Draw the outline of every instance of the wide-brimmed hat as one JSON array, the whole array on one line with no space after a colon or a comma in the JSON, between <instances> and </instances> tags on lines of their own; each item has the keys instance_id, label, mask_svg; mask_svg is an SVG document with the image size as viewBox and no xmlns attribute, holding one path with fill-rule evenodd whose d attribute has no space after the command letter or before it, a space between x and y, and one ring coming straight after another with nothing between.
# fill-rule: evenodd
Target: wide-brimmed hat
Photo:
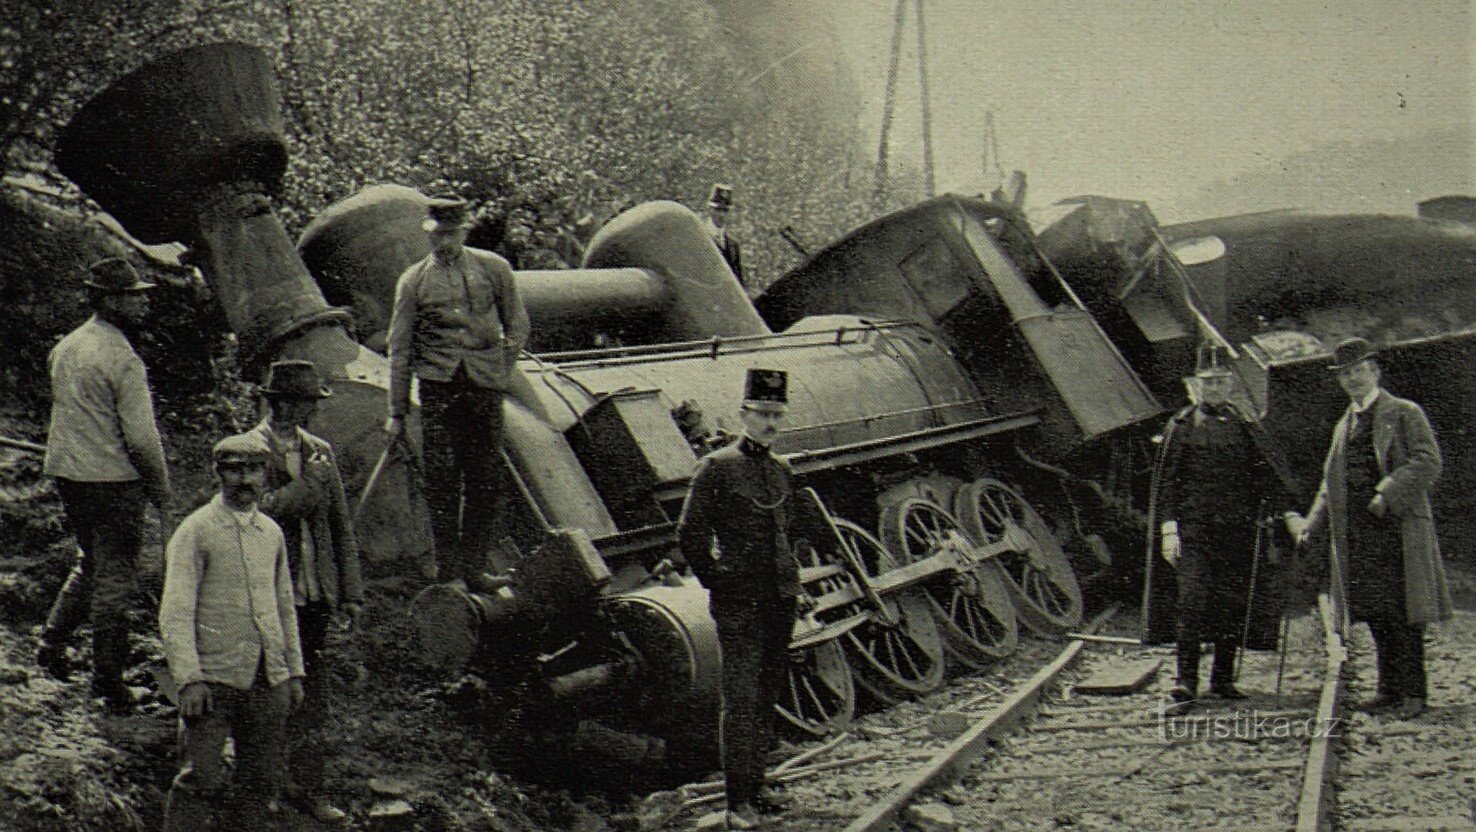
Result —
<instances>
[{"instance_id":1,"label":"wide-brimmed hat","mask_svg":"<svg viewBox=\"0 0 1476 832\"><path fill-rule=\"evenodd\" d=\"M265 464L270 456L270 449L265 440L259 433L254 431L246 433L229 436L217 442L213 448L213 455L216 465L221 466L252 464Z\"/></svg>"},{"instance_id":2,"label":"wide-brimmed hat","mask_svg":"<svg viewBox=\"0 0 1476 832\"><path fill-rule=\"evenodd\" d=\"M331 396L333 391L323 384L319 373L314 363L307 360L281 360L270 365L267 378L260 391L264 395L274 398L322 399Z\"/></svg>"},{"instance_id":3,"label":"wide-brimmed hat","mask_svg":"<svg viewBox=\"0 0 1476 832\"><path fill-rule=\"evenodd\" d=\"M427 232L448 231L471 227L472 223L469 206L465 200L455 197L435 197L427 203L427 219L423 221L422 228Z\"/></svg>"},{"instance_id":4,"label":"wide-brimmed hat","mask_svg":"<svg viewBox=\"0 0 1476 832\"><path fill-rule=\"evenodd\" d=\"M90 289L107 294L118 294L145 291L155 288L156 284L142 278L130 262L121 257L108 257L89 265L83 284Z\"/></svg>"},{"instance_id":5,"label":"wide-brimmed hat","mask_svg":"<svg viewBox=\"0 0 1476 832\"><path fill-rule=\"evenodd\" d=\"M782 370L753 368L747 371L744 396L742 404L747 408L763 410L780 410L787 407L787 372Z\"/></svg>"},{"instance_id":6,"label":"wide-brimmed hat","mask_svg":"<svg viewBox=\"0 0 1476 832\"><path fill-rule=\"evenodd\" d=\"M1335 347L1332 363L1327 368L1335 372L1358 364L1369 359L1376 357L1378 350L1367 340L1359 337L1355 337L1344 340Z\"/></svg>"},{"instance_id":7,"label":"wide-brimmed hat","mask_svg":"<svg viewBox=\"0 0 1476 832\"><path fill-rule=\"evenodd\" d=\"M716 183L712 186L712 190L707 204L711 208L719 208L725 210L731 209L733 205L733 188L730 184L724 183Z\"/></svg>"}]
</instances>

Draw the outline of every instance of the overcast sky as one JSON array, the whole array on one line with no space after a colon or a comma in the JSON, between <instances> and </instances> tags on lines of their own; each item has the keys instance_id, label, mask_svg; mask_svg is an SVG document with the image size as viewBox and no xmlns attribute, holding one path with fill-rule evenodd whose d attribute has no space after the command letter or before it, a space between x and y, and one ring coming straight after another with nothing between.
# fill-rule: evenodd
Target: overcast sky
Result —
<instances>
[{"instance_id":1,"label":"overcast sky","mask_svg":"<svg viewBox=\"0 0 1476 832\"><path fill-rule=\"evenodd\" d=\"M977 190L994 184L993 176L980 180L984 112L994 111L1004 169L1021 168L1030 176L1032 205L1083 192L1146 199L1163 220L1183 219L1210 182L1327 143L1401 139L1437 130L1463 129L1462 139L1436 172L1421 171L1421 190L1471 191L1476 157L1471 141L1475 83L1471 0L1029 0L925 0L939 189ZM833 15L869 100L868 136L875 137L885 79L894 4L891 0L814 0L818 9ZM896 120L895 157L920 159L913 0L908 0L908 22Z\"/></svg>"}]
</instances>

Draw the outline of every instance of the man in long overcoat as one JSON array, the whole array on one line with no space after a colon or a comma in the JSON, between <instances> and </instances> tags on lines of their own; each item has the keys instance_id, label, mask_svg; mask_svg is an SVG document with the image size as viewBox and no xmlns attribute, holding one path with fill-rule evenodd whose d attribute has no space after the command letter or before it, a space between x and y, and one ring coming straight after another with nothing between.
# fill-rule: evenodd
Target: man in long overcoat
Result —
<instances>
[{"instance_id":1,"label":"man in long overcoat","mask_svg":"<svg viewBox=\"0 0 1476 832\"><path fill-rule=\"evenodd\" d=\"M1233 700L1245 696L1234 686L1236 648L1274 649L1281 609L1276 566L1272 561L1276 517L1286 517L1301 498L1280 449L1261 425L1232 402L1235 383L1228 351L1218 344L1201 347L1196 369L1198 401L1169 419L1154 472L1150 512L1152 520L1144 602L1145 643L1160 643L1173 638L1177 643L1177 683L1170 695L1172 704L1183 707L1197 696L1202 642L1215 644L1209 692Z\"/></svg>"},{"instance_id":2,"label":"man in long overcoat","mask_svg":"<svg viewBox=\"0 0 1476 832\"><path fill-rule=\"evenodd\" d=\"M724 821L729 829L755 829L766 756L774 744L773 713L786 681L786 657L800 598L799 568L788 539L792 487L790 466L770 450L787 410L787 375L781 370L750 369L739 417L745 432L739 442L706 455L696 469L677 529L681 555L710 594L710 611L717 627L722 667L721 751L728 811Z\"/></svg>"},{"instance_id":3,"label":"man in long overcoat","mask_svg":"<svg viewBox=\"0 0 1476 832\"><path fill-rule=\"evenodd\" d=\"M1427 690L1424 662L1424 626L1451 617L1453 604L1439 550L1429 495L1443 467L1439 449L1431 424L1420 406L1380 388L1381 373L1372 344L1356 337L1336 346L1332 368L1351 405L1334 427L1320 490L1308 515L1304 537L1326 531L1329 544L1333 598L1344 601L1350 620L1367 622L1374 642L1378 672L1378 695L1362 706L1367 710L1396 710L1401 719L1413 717L1424 709Z\"/></svg>"}]
</instances>

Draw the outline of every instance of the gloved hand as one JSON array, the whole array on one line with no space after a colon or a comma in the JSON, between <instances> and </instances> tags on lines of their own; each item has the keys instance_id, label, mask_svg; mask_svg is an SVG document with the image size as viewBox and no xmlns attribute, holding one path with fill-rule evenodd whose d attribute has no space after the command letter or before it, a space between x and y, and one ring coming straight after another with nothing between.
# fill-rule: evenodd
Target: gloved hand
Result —
<instances>
[{"instance_id":1,"label":"gloved hand","mask_svg":"<svg viewBox=\"0 0 1476 832\"><path fill-rule=\"evenodd\" d=\"M1177 522L1171 520L1163 523L1161 529L1161 557L1172 566L1176 566L1181 553L1181 546Z\"/></svg>"}]
</instances>

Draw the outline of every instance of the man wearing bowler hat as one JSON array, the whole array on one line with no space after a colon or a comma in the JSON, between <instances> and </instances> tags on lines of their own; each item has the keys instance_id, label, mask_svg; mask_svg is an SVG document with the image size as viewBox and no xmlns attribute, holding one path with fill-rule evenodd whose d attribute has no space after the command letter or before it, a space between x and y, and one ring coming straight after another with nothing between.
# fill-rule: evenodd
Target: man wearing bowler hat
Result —
<instances>
[{"instance_id":1,"label":"man wearing bowler hat","mask_svg":"<svg viewBox=\"0 0 1476 832\"><path fill-rule=\"evenodd\" d=\"M1424 710L1427 692L1424 658L1424 625L1451 617L1452 601L1437 541L1429 495L1442 469L1441 455L1430 423L1420 405L1389 393L1380 386L1381 372L1373 345L1360 337L1338 343L1330 367L1351 403L1335 425L1319 491L1300 537L1327 531L1333 598L1344 599L1350 620L1367 622L1375 647L1378 676L1377 696L1360 706L1369 712L1391 711L1399 718L1412 718Z\"/></svg>"},{"instance_id":2,"label":"man wearing bowler hat","mask_svg":"<svg viewBox=\"0 0 1476 832\"><path fill-rule=\"evenodd\" d=\"M390 369L389 414L384 428L394 441L402 435L412 374L418 378L424 434L424 480L436 549L438 573L442 581L463 581L473 588L484 587L483 569L497 505L496 483L499 476L503 430L503 398L516 370L516 360L529 336L529 320L508 261L491 252L464 246L471 223L467 202L454 198L431 199L423 226L429 235L432 253L406 269L398 280L387 341Z\"/></svg>"},{"instance_id":3,"label":"man wearing bowler hat","mask_svg":"<svg viewBox=\"0 0 1476 832\"><path fill-rule=\"evenodd\" d=\"M793 513L790 465L771 451L787 412L787 374L781 370L749 369L739 415L744 434L738 442L704 456L694 475L677 528L680 554L710 594L710 611L716 624L722 660L721 750L728 810L724 819L729 829L757 829L765 760L774 743L773 713L786 681L786 656L801 594L798 563L791 548L788 531Z\"/></svg>"},{"instance_id":4,"label":"man wearing bowler hat","mask_svg":"<svg viewBox=\"0 0 1476 832\"><path fill-rule=\"evenodd\" d=\"M144 364L131 345L128 336L146 320L152 283L142 279L127 260L112 256L90 265L84 282L94 315L53 347L48 358L52 405L43 472L56 480L68 525L78 541L79 558L53 605L41 633L37 661L49 673L64 680L69 674L65 653L68 639L90 610L93 646L93 692L103 698L110 713L130 711L132 700L122 678L129 654L127 612L138 566L145 501L155 504L162 524L167 526L169 479Z\"/></svg>"},{"instance_id":5,"label":"man wearing bowler hat","mask_svg":"<svg viewBox=\"0 0 1476 832\"><path fill-rule=\"evenodd\" d=\"M728 225L731 213L735 206L732 185L725 183L714 183L707 205L707 215L706 222L708 233L740 283L745 285L745 277L742 264L740 244L728 229Z\"/></svg>"},{"instance_id":6,"label":"man wearing bowler hat","mask_svg":"<svg viewBox=\"0 0 1476 832\"><path fill-rule=\"evenodd\" d=\"M342 611L352 624L358 622L364 599L359 556L340 473L331 444L306 430L321 401L331 395L312 361L286 360L272 363L261 392L269 408L266 418L251 432L270 449L266 484L259 507L282 527L287 547L305 673L305 702L290 721L287 796L321 823L341 823L348 817L322 794L324 769L329 751L329 739L324 729L329 717L330 696L329 675L320 658L335 611Z\"/></svg>"}]
</instances>

